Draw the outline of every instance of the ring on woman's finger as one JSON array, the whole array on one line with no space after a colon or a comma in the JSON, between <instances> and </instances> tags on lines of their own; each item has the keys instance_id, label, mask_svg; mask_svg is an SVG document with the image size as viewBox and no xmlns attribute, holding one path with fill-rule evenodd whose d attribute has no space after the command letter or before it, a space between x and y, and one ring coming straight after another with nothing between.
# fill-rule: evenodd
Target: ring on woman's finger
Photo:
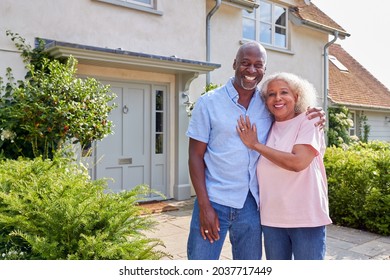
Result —
<instances>
[{"instance_id":1,"label":"ring on woman's finger","mask_svg":"<svg viewBox=\"0 0 390 280\"><path fill-rule=\"evenodd\" d=\"M210 232L207 230L204 231L206 234Z\"/></svg>"},{"instance_id":2,"label":"ring on woman's finger","mask_svg":"<svg viewBox=\"0 0 390 280\"><path fill-rule=\"evenodd\" d=\"M241 131L245 131L245 128L241 128Z\"/></svg>"}]
</instances>

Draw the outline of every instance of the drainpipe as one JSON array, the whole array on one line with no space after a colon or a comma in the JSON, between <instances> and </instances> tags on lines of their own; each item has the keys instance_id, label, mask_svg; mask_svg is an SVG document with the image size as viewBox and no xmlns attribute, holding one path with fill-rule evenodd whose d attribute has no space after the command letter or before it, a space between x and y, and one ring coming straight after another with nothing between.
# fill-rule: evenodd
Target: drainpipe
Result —
<instances>
[{"instance_id":1,"label":"drainpipe","mask_svg":"<svg viewBox=\"0 0 390 280\"><path fill-rule=\"evenodd\" d=\"M327 132L329 125L328 106L328 101L329 81L329 69L328 50L329 46L331 45L337 40L338 36L338 31L334 31L333 35L335 37L324 46L324 108L326 119L327 119L325 132ZM326 135L326 142L328 142L328 139Z\"/></svg>"},{"instance_id":2,"label":"drainpipe","mask_svg":"<svg viewBox=\"0 0 390 280\"><path fill-rule=\"evenodd\" d=\"M219 8L221 4L221 0L216 0L216 4L210 12L208 13L206 21L206 56L207 62L210 62L210 22L211 18L213 15ZM206 77L206 87L209 83L210 85L210 72L207 72Z\"/></svg>"}]
</instances>

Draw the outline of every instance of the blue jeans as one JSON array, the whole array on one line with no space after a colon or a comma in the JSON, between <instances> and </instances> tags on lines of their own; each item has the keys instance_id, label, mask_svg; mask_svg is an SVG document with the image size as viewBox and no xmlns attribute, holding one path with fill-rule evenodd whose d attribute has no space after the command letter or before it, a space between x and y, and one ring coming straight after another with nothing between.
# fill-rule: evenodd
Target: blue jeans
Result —
<instances>
[{"instance_id":1,"label":"blue jeans","mask_svg":"<svg viewBox=\"0 0 390 280\"><path fill-rule=\"evenodd\" d=\"M263 224L262 228L264 236L264 242L266 258L268 260L289 260L293 259L298 260L323 260L325 256L326 246L326 226L299 228L281 228L265 226Z\"/></svg>"},{"instance_id":2,"label":"blue jeans","mask_svg":"<svg viewBox=\"0 0 390 280\"><path fill-rule=\"evenodd\" d=\"M220 226L220 239L211 244L208 239L204 240L200 232L199 208L197 200L195 200L190 229L187 247L187 255L189 260L218 260L227 234L229 231L229 236L232 247L232 255L234 260L260 260L262 256L262 235L260 221L260 217L257 204L250 191L242 209L238 209L225 206L212 202L211 203L219 218Z\"/></svg>"}]
</instances>

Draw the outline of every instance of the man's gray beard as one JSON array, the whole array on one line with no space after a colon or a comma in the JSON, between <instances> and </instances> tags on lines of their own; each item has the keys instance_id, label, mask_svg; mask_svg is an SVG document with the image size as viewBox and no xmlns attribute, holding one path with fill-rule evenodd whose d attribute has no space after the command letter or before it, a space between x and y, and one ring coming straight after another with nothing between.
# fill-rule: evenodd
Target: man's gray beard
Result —
<instances>
[{"instance_id":1,"label":"man's gray beard","mask_svg":"<svg viewBox=\"0 0 390 280\"><path fill-rule=\"evenodd\" d=\"M244 88L246 90L254 90L257 86L257 84L255 84L252 88L248 88L244 86L244 83L241 79L241 84L242 88Z\"/></svg>"}]
</instances>

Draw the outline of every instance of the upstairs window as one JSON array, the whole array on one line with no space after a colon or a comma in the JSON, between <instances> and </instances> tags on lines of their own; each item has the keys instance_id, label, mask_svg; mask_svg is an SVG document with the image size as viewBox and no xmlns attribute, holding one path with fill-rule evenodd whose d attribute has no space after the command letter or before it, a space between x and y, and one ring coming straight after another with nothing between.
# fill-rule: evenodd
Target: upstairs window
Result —
<instances>
[{"instance_id":1,"label":"upstairs window","mask_svg":"<svg viewBox=\"0 0 390 280\"><path fill-rule=\"evenodd\" d=\"M265 1L260 1L260 6L254 12L250 13L243 9L243 38L245 39L258 41L264 44L284 49L288 49L288 9L286 7Z\"/></svg>"}]
</instances>

